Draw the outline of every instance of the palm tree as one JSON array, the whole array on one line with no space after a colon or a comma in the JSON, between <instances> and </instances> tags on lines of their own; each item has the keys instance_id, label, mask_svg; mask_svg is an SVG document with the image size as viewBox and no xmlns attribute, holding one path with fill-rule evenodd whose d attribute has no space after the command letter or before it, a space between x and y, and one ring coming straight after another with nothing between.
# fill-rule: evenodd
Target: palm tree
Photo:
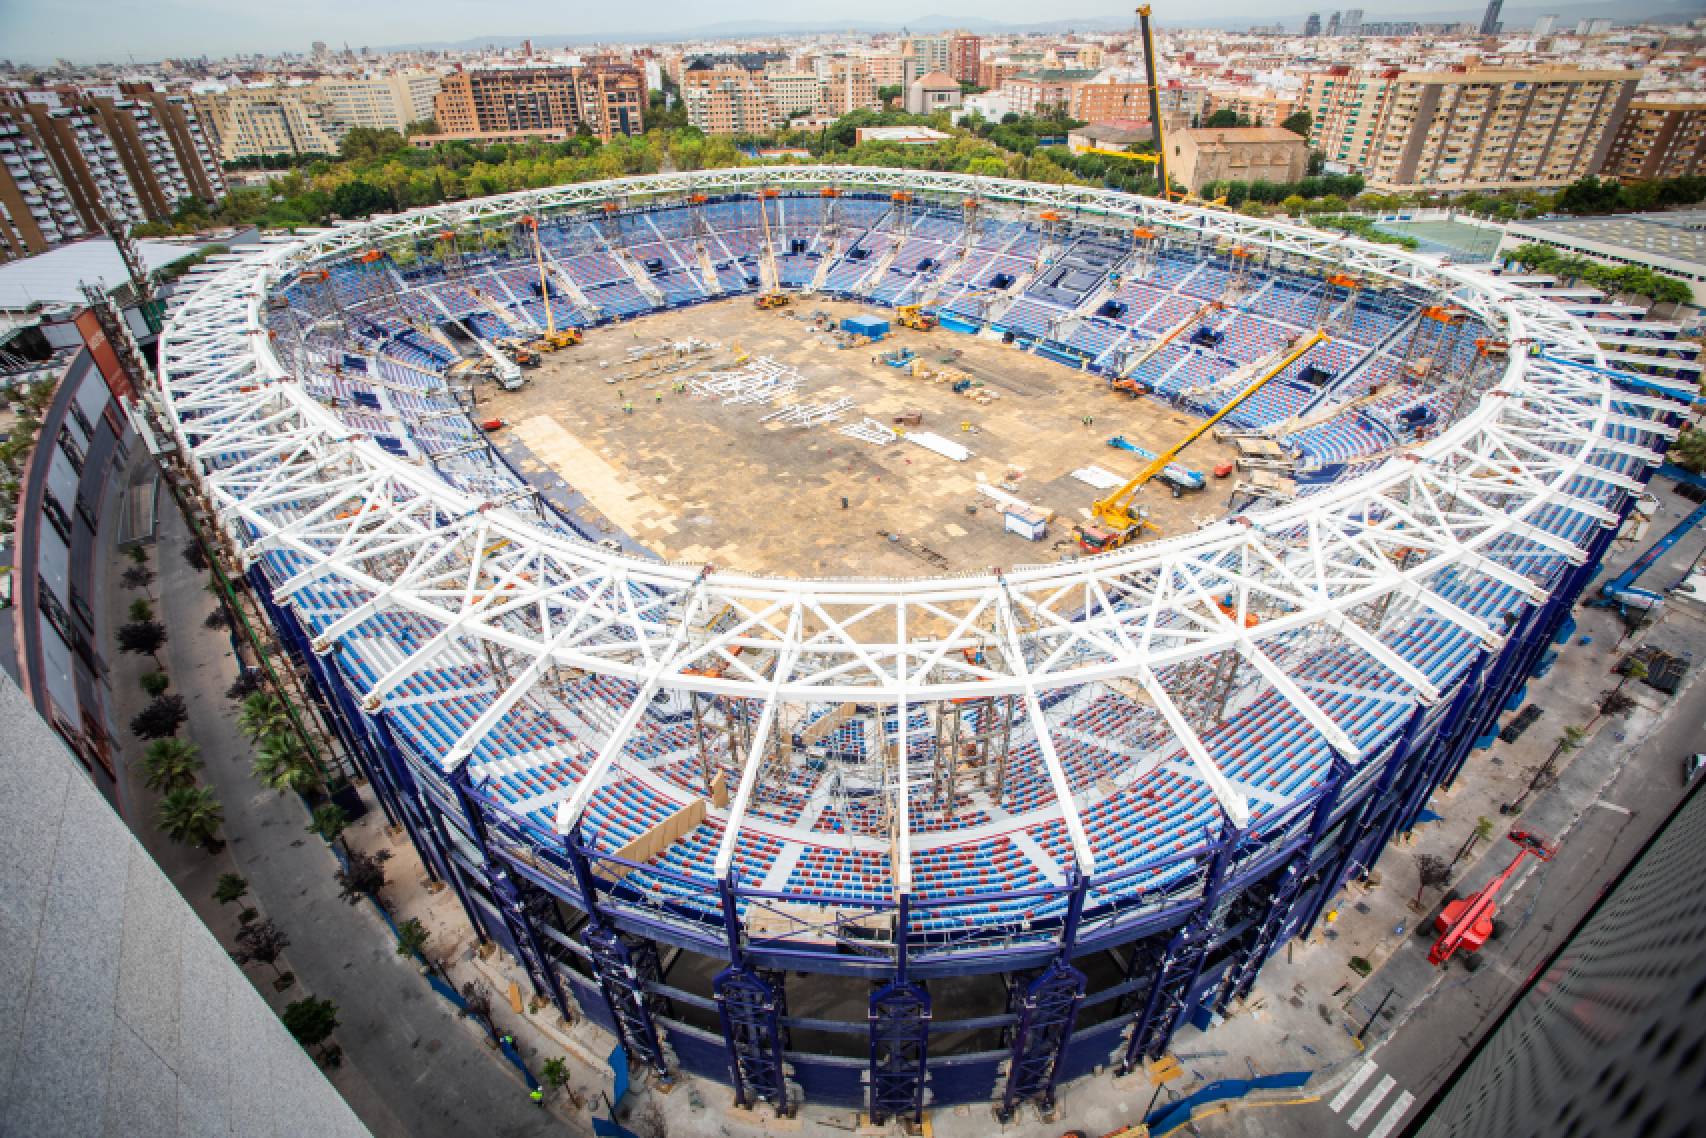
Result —
<instances>
[{"instance_id":1,"label":"palm tree","mask_svg":"<svg viewBox=\"0 0 1706 1138\"><path fill-rule=\"evenodd\" d=\"M222 807L211 789L198 787L181 787L168 793L160 802L157 817L159 827L171 840L188 845L200 845L211 849L223 819Z\"/></svg>"},{"instance_id":2,"label":"palm tree","mask_svg":"<svg viewBox=\"0 0 1706 1138\"><path fill-rule=\"evenodd\" d=\"M245 699L238 717L239 731L252 740L259 740L265 736L289 730L292 726L288 712L282 701L268 692L256 692Z\"/></svg>"},{"instance_id":3,"label":"palm tree","mask_svg":"<svg viewBox=\"0 0 1706 1138\"><path fill-rule=\"evenodd\" d=\"M168 792L194 784L197 771L205 765L199 757L199 748L192 742L174 737L155 739L145 750L143 764L145 786L152 791Z\"/></svg>"},{"instance_id":4,"label":"palm tree","mask_svg":"<svg viewBox=\"0 0 1706 1138\"><path fill-rule=\"evenodd\" d=\"M1696 473L1706 472L1706 430L1698 429L1684 430L1671 445L1668 455L1669 459L1679 466Z\"/></svg>"},{"instance_id":5,"label":"palm tree","mask_svg":"<svg viewBox=\"0 0 1706 1138\"><path fill-rule=\"evenodd\" d=\"M336 844L342 847L342 835L350 824L349 816L341 806L334 802L326 802L314 808L307 831L318 835L329 844Z\"/></svg>"},{"instance_id":6,"label":"palm tree","mask_svg":"<svg viewBox=\"0 0 1706 1138\"><path fill-rule=\"evenodd\" d=\"M297 736L287 731L268 733L260 739L251 768L252 775L265 785L275 790L304 792L315 788L320 782L319 775Z\"/></svg>"}]
</instances>

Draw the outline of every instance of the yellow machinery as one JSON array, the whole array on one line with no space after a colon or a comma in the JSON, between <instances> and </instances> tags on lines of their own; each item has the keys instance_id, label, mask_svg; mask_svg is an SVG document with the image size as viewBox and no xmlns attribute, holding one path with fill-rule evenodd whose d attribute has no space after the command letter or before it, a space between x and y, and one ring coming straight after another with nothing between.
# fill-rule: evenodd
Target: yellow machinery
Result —
<instances>
[{"instance_id":1,"label":"yellow machinery","mask_svg":"<svg viewBox=\"0 0 1706 1138\"><path fill-rule=\"evenodd\" d=\"M551 290L542 247L537 218L530 215L520 219L520 223L528 227L531 231L540 282L541 296L547 323L545 335L530 342L526 347L537 353L550 353L581 342L583 337L579 329L571 327L560 330L556 328L551 300Z\"/></svg>"},{"instance_id":2,"label":"yellow machinery","mask_svg":"<svg viewBox=\"0 0 1706 1138\"><path fill-rule=\"evenodd\" d=\"M1125 545L1147 528L1156 528L1148 519L1133 511L1133 502L1138 491L1177 458L1188 446L1210 430L1214 425L1316 345L1330 338L1324 331L1318 330L1293 345L1278 363L1258 376L1214 414L1193 428L1170 448L1158 455L1125 484L1091 505L1091 523L1078 527L1077 534L1080 548L1087 553L1107 552Z\"/></svg>"},{"instance_id":3,"label":"yellow machinery","mask_svg":"<svg viewBox=\"0 0 1706 1138\"><path fill-rule=\"evenodd\" d=\"M914 304L896 307L896 321L902 326L911 329L925 331L935 328L938 324L938 318L932 314L925 313L921 305Z\"/></svg>"},{"instance_id":4,"label":"yellow machinery","mask_svg":"<svg viewBox=\"0 0 1706 1138\"><path fill-rule=\"evenodd\" d=\"M791 303L791 299L787 294L780 292L773 292L760 295L754 300L755 307L760 310L768 310L785 308Z\"/></svg>"}]
</instances>

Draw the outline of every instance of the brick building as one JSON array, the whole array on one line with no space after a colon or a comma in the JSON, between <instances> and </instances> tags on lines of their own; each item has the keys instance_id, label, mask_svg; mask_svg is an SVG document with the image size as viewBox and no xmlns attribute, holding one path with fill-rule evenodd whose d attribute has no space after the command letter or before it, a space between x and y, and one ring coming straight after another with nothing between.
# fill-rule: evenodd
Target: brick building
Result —
<instances>
[{"instance_id":1,"label":"brick building","mask_svg":"<svg viewBox=\"0 0 1706 1138\"><path fill-rule=\"evenodd\" d=\"M555 131L573 133L583 126L602 139L643 132L644 76L640 68L625 64L602 63L593 65L502 68L455 71L444 77L435 102L435 118L441 132L457 135L508 134Z\"/></svg>"}]
</instances>

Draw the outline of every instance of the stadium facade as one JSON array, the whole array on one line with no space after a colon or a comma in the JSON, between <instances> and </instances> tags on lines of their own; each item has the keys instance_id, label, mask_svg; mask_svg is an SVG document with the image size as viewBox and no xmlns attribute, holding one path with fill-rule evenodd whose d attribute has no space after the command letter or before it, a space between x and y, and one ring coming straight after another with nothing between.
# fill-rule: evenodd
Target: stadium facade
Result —
<instances>
[{"instance_id":1,"label":"stadium facade","mask_svg":"<svg viewBox=\"0 0 1706 1138\"><path fill-rule=\"evenodd\" d=\"M1051 1103L1061 1082L1162 1054L1181 1027L1239 1007L1271 953L1314 927L1328 903L1449 783L1571 624L1570 610L1675 433L1684 386L1611 369L1582 319L1533 286L1304 228L1093 189L900 170L784 166L649 176L484 199L286 239L228 263L176 311L160 351L164 415L212 516L390 818L407 829L431 873L453 886L473 926L524 964L539 995L616 1033L636 1061L732 1083L738 1102L859 1104L877 1118L918 1116L928 1102ZM1295 460L1296 497L1254 501L1207 528L1102 555L982 574L914 579L798 579L655 561L608 550L544 503L475 428L442 373L454 358L439 323L481 336L541 326L541 293L585 325L776 287L933 307L948 328L994 333L1067 366L1136 378L1159 400L1206 415L1312 328L1333 332L1227 422L1274 437ZM1207 310L1214 335L1156 343ZM535 224L549 265L541 278L530 241Z\"/></svg>"}]
</instances>

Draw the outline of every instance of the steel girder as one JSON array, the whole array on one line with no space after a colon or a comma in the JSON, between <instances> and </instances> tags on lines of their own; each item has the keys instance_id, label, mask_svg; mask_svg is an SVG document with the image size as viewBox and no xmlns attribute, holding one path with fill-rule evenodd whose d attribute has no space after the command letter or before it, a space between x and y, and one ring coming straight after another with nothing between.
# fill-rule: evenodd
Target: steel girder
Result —
<instances>
[{"instance_id":1,"label":"steel girder","mask_svg":"<svg viewBox=\"0 0 1706 1138\"><path fill-rule=\"evenodd\" d=\"M365 601L315 639L319 650L382 610L414 614L442 631L364 693L369 710L449 645L483 643L522 662L493 709L444 756L459 762L500 714L554 668L584 669L639 683L642 702L661 690L758 699L769 710L789 701L912 704L972 696L1018 695L1034 710L1041 694L1086 683L1137 676L1164 714L1171 704L1157 671L1228 651L1249 662L1343 756L1359 757L1337 724L1273 664L1275 646L1313 626L1336 630L1384 665L1423 703L1438 695L1431 682L1359 626L1353 615L1397 597L1407 610L1442 617L1491 648L1502 636L1440 593L1446 576L1488 579L1533 594L1540 586L1508 563L1517 551L1549 553L1579 564L1584 552L1549 523L1562 515L1604 525L1632 480L1621 467L1655 463L1668 430L1628 413L1646 400L1619 391L1583 324L1546 300L1493 278L1314 230L1098 190L926 172L834 167L779 167L635 177L486 199L324 230L229 261L176 310L161 342L162 412L230 539L250 557L289 566L280 601L317 582L334 582ZM1256 244L1283 255L1441 293L1499 327L1509 340L1558 357L1514 352L1497 387L1439 437L1360 478L1277 510L1235 517L1193 534L1069 563L1025 566L997 575L910 579L784 579L641 561L539 527L531 516L460 491L347 427L294 382L269 345L262 320L265 295L305 266L419 234L614 201L659 202L694 194L828 186L947 195L1151 225L1194 240ZM1242 824L1249 810L1180 714L1166 718L1232 821ZM1082 873L1096 865L1051 757L1046 720L1031 715ZM583 780L559 825L570 825L610 763ZM745 798L728 824L718 866L726 870ZM699 623L705 612L730 614L714 630ZM742 787L762 756L753 748Z\"/></svg>"}]
</instances>

